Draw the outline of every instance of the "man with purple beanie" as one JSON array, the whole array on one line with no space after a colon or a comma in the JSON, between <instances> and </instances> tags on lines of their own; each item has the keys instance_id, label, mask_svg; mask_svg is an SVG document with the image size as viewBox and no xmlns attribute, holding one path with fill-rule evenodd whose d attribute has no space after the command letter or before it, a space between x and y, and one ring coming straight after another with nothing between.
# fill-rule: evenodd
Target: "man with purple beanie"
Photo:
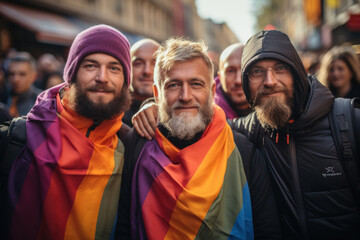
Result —
<instances>
[{"instance_id":1,"label":"man with purple beanie","mask_svg":"<svg viewBox=\"0 0 360 240\"><path fill-rule=\"evenodd\" d=\"M40 94L26 121L26 143L20 152L11 155L17 155L10 170L5 193L1 195L4 207L0 215L2 219L1 230L3 239L112 239L115 226L124 156L124 146L116 134L122 126L123 113L129 108L130 102L129 86L131 73L130 46L125 36L114 28L104 25L97 25L78 34L71 47L64 71L65 82ZM10 148L2 147L0 153L0 162L6 161ZM10 140L8 140L0 142L3 147ZM10 135L14 133L10 130L6 134Z\"/></svg>"}]
</instances>

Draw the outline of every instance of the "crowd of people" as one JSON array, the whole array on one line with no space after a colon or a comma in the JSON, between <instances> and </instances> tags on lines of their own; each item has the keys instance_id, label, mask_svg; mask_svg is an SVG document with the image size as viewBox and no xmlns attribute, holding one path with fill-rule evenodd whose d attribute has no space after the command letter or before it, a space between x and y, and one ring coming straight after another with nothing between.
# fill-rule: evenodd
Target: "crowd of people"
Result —
<instances>
[{"instance_id":1,"label":"crowd of people","mask_svg":"<svg viewBox=\"0 0 360 240\"><path fill-rule=\"evenodd\" d=\"M1 171L0 188L0 231L5 239L360 239L360 149L351 145L339 150L336 146L335 134L329 119L337 97L352 99L352 119L346 119L346 124L354 127L350 140L360 146L360 99L360 66L358 57L350 46L337 46L331 49L315 64L308 68L286 34L277 30L263 30L251 37L245 45L238 43L229 46L220 54L217 73L204 42L172 37L161 44L151 39L140 40L131 46L125 36L118 30L108 25L95 25L78 34L72 44L66 61L63 65L52 54L45 54L36 62L29 53L13 51L3 63L0 86L1 95L0 156ZM342 157L345 151L351 151L352 169L348 168Z\"/></svg>"}]
</instances>

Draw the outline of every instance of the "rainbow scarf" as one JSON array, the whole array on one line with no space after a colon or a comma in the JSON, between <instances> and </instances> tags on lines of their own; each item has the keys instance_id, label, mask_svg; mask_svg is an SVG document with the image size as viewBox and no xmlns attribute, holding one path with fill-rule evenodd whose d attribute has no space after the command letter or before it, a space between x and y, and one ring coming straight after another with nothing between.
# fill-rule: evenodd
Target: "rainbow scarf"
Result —
<instances>
[{"instance_id":1,"label":"rainbow scarf","mask_svg":"<svg viewBox=\"0 0 360 240\"><path fill-rule=\"evenodd\" d=\"M132 236L141 239L253 239L252 213L249 190L240 154L234 143L232 131L227 123L223 110L216 106L214 117L199 141L181 150L178 149L157 130L156 135L156 140L149 141L145 144L135 168L132 183L132 199L131 216Z\"/></svg>"},{"instance_id":2,"label":"rainbow scarf","mask_svg":"<svg viewBox=\"0 0 360 240\"><path fill-rule=\"evenodd\" d=\"M88 138L84 135L93 122L79 115L62 105L58 92L62 85L42 93L38 98L37 102L29 114L26 125L27 129L27 145L15 162L10 173L9 184L9 238L15 239L112 239L117 212L123 162L123 146L116 136L116 132L121 128L121 117L111 120L105 120L91 132Z\"/></svg>"}]
</instances>

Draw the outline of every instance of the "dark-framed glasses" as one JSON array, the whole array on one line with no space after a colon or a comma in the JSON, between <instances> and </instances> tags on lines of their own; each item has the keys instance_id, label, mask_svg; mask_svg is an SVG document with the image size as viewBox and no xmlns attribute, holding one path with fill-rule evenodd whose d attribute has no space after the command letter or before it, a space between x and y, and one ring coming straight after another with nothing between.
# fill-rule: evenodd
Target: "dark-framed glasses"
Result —
<instances>
[{"instance_id":1,"label":"dark-framed glasses","mask_svg":"<svg viewBox=\"0 0 360 240\"><path fill-rule=\"evenodd\" d=\"M290 74L291 70L289 65L285 64L277 64L271 68L265 68L256 66L252 67L248 73L249 80L252 82L256 83L261 82L265 79L267 72L267 71L271 71L274 77L278 80L282 80Z\"/></svg>"}]
</instances>

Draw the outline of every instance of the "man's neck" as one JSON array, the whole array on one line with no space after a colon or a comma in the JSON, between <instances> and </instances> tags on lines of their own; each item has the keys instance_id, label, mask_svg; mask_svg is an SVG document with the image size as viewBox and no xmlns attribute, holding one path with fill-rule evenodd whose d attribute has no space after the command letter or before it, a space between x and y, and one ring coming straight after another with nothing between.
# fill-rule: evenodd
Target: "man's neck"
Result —
<instances>
[{"instance_id":1,"label":"man's neck","mask_svg":"<svg viewBox=\"0 0 360 240\"><path fill-rule=\"evenodd\" d=\"M187 147L193 144L198 141L201 137L203 133L203 132L196 133L194 137L193 138L188 140L180 139L176 137L171 136L171 134L167 128L160 124L159 125L158 127L160 132L176 147L180 149L186 148Z\"/></svg>"}]
</instances>

